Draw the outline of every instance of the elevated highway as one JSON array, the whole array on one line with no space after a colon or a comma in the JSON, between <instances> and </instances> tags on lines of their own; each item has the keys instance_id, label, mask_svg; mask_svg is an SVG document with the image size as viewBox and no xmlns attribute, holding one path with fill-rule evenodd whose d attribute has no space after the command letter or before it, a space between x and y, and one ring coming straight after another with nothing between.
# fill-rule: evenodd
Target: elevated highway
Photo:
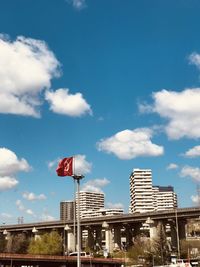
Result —
<instances>
[{"instance_id":1,"label":"elevated highway","mask_svg":"<svg viewBox=\"0 0 200 267\"><path fill-rule=\"evenodd\" d=\"M186 239L186 231L188 220L200 218L200 207L193 208L180 208L175 210L171 210L155 212L132 214L124 214L113 216L109 216L103 215L100 217L84 219L81 220L81 236L82 248L89 247L92 251L96 250L97 244L100 250L105 249L111 253L114 249L122 249L124 245L128 248L128 247L132 246L134 237L142 233L151 239L156 236L159 223L162 222L163 226L170 231L167 232L168 236L171 240L172 247L177 247L179 240L177 239ZM74 251L76 239L76 227L74 230L74 223L71 219L70 221L61 221L39 222L25 224L5 225L0 226L0 234L6 234L6 238L8 239L17 234L22 232L28 236L37 237L42 234L56 229L62 237L63 241L63 245L66 249L66 252Z\"/></svg>"},{"instance_id":2,"label":"elevated highway","mask_svg":"<svg viewBox=\"0 0 200 267\"><path fill-rule=\"evenodd\" d=\"M153 220L157 221L161 220L172 220L176 218L176 215L179 221L184 220L200 218L200 207L194 207L192 208L180 208L176 210L170 210L155 212L132 214L124 214L112 216L107 216L105 215L100 217L84 219L81 220L81 227L94 226L101 226L105 221L109 224L133 224L142 223L146 221L149 216ZM39 230L58 229L62 229L67 224L73 228L74 221L62 221L59 220L55 221L37 222L20 224L8 225L0 225L0 232L2 232L6 229L8 231L12 232L31 231L35 226Z\"/></svg>"}]
</instances>

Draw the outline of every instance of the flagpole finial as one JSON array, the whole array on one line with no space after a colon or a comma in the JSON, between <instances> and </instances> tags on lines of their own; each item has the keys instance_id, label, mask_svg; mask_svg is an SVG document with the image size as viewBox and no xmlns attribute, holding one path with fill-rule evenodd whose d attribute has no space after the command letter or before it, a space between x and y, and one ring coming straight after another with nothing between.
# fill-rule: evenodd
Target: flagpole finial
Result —
<instances>
[{"instance_id":1,"label":"flagpole finial","mask_svg":"<svg viewBox=\"0 0 200 267\"><path fill-rule=\"evenodd\" d=\"M71 176L76 180L80 180L84 178L86 176L82 175L78 175L74 174Z\"/></svg>"}]
</instances>

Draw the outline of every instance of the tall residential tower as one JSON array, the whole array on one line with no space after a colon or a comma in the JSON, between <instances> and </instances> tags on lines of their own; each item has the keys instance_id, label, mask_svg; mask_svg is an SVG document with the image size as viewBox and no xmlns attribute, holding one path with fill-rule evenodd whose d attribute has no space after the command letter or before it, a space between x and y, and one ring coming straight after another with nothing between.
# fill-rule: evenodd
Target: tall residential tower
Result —
<instances>
[{"instance_id":1,"label":"tall residential tower","mask_svg":"<svg viewBox=\"0 0 200 267\"><path fill-rule=\"evenodd\" d=\"M177 196L172 186L152 186L152 173L151 169L134 169L130 176L130 204L129 211L130 213L145 212L174 209L177 208Z\"/></svg>"},{"instance_id":2,"label":"tall residential tower","mask_svg":"<svg viewBox=\"0 0 200 267\"><path fill-rule=\"evenodd\" d=\"M130 176L130 213L141 212L150 212L154 210L153 204L153 200L152 179L152 173L151 169L133 169L133 171Z\"/></svg>"}]
</instances>

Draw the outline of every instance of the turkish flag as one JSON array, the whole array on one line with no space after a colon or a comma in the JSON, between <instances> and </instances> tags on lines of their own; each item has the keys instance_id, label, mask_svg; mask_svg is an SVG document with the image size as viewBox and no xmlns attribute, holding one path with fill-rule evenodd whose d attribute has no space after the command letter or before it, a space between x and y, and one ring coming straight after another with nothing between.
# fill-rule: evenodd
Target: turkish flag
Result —
<instances>
[{"instance_id":1,"label":"turkish flag","mask_svg":"<svg viewBox=\"0 0 200 267\"><path fill-rule=\"evenodd\" d=\"M58 176L72 176L73 174L73 157L68 157L70 158L65 158L60 161L56 170Z\"/></svg>"}]
</instances>

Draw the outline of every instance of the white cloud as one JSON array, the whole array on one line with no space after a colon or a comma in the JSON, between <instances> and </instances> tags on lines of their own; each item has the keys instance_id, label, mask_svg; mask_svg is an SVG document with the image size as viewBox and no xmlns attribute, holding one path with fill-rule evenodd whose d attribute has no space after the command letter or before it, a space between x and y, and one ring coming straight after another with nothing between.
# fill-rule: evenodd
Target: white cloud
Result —
<instances>
[{"instance_id":1,"label":"white cloud","mask_svg":"<svg viewBox=\"0 0 200 267\"><path fill-rule=\"evenodd\" d=\"M73 117L79 117L88 113L88 114L92 115L92 111L89 104L86 101L83 97L81 93L71 94L69 93L69 89L65 89L61 88L62 89L58 89L55 91L46 91L45 97L46 99L50 104L50 110L51 110L56 113Z\"/></svg>"},{"instance_id":2,"label":"white cloud","mask_svg":"<svg viewBox=\"0 0 200 267\"><path fill-rule=\"evenodd\" d=\"M192 148L185 152L184 156L188 157L192 157L190 158L195 157L199 157L200 155L200 146L196 146Z\"/></svg>"},{"instance_id":3,"label":"white cloud","mask_svg":"<svg viewBox=\"0 0 200 267\"><path fill-rule=\"evenodd\" d=\"M71 3L75 9L80 10L86 7L86 3L85 0L67 0L67 2Z\"/></svg>"},{"instance_id":4,"label":"white cloud","mask_svg":"<svg viewBox=\"0 0 200 267\"><path fill-rule=\"evenodd\" d=\"M17 200L16 203L17 208L21 211L24 211L25 209L25 208L21 200Z\"/></svg>"},{"instance_id":5,"label":"white cloud","mask_svg":"<svg viewBox=\"0 0 200 267\"><path fill-rule=\"evenodd\" d=\"M183 177L189 177L193 179L195 181L200 182L200 168L196 167L186 166L184 166L181 171L180 176Z\"/></svg>"},{"instance_id":6,"label":"white cloud","mask_svg":"<svg viewBox=\"0 0 200 267\"><path fill-rule=\"evenodd\" d=\"M54 221L55 219L55 217L48 214L42 214L40 218L42 221Z\"/></svg>"},{"instance_id":7,"label":"white cloud","mask_svg":"<svg viewBox=\"0 0 200 267\"><path fill-rule=\"evenodd\" d=\"M5 175L7 176L15 174L18 172L22 171L26 172L30 171L31 168L27 162L24 158L20 159L18 159L18 158L14 152L6 148L0 148L0 176L4 176Z\"/></svg>"},{"instance_id":8,"label":"white cloud","mask_svg":"<svg viewBox=\"0 0 200 267\"><path fill-rule=\"evenodd\" d=\"M28 200L29 201L41 200L45 200L46 198L47 197L43 194L35 195L34 193L30 192L24 192L22 195L24 199Z\"/></svg>"},{"instance_id":9,"label":"white cloud","mask_svg":"<svg viewBox=\"0 0 200 267\"><path fill-rule=\"evenodd\" d=\"M74 173L77 175L81 174L84 175L91 172L92 164L93 163L91 163L86 160L86 156L84 155L77 155L75 156L74 157Z\"/></svg>"},{"instance_id":10,"label":"white cloud","mask_svg":"<svg viewBox=\"0 0 200 267\"><path fill-rule=\"evenodd\" d=\"M51 169L55 168L56 165L57 167L59 160L60 162L60 159L57 159L50 161L46 164L48 164L48 168Z\"/></svg>"},{"instance_id":11,"label":"white cloud","mask_svg":"<svg viewBox=\"0 0 200 267\"><path fill-rule=\"evenodd\" d=\"M18 210L20 210L20 211L32 216L35 217L35 216L34 212L30 209L29 208L27 209L24 205L21 200L17 200L16 203L16 207L17 205Z\"/></svg>"},{"instance_id":12,"label":"white cloud","mask_svg":"<svg viewBox=\"0 0 200 267\"><path fill-rule=\"evenodd\" d=\"M196 204L199 204L200 199L199 199L198 195L194 195L196 196L192 195L191 198L192 202Z\"/></svg>"},{"instance_id":13,"label":"white cloud","mask_svg":"<svg viewBox=\"0 0 200 267\"><path fill-rule=\"evenodd\" d=\"M199 70L200 68L200 55L197 53L196 52L192 53L189 57L189 62L190 64L194 64Z\"/></svg>"},{"instance_id":14,"label":"white cloud","mask_svg":"<svg viewBox=\"0 0 200 267\"><path fill-rule=\"evenodd\" d=\"M39 95L44 88L49 88L51 84L51 79L59 75L59 63L52 52L48 48L44 41L19 36L13 43L4 35L0 35L0 81L1 79L0 88L0 113L24 115L39 117L40 115L38 108L40 106Z\"/></svg>"},{"instance_id":15,"label":"white cloud","mask_svg":"<svg viewBox=\"0 0 200 267\"><path fill-rule=\"evenodd\" d=\"M139 129L131 130L126 130L119 132L113 136L110 137L105 139L99 140L101 141L97 143L97 147L99 151L104 151L108 153L112 153L121 159L126 160L141 156L158 156L163 155L164 151L164 147L151 143L151 139L153 135L153 131L149 129L145 128L137 128Z\"/></svg>"},{"instance_id":16,"label":"white cloud","mask_svg":"<svg viewBox=\"0 0 200 267\"><path fill-rule=\"evenodd\" d=\"M179 168L178 167L178 165L174 163L170 163L167 167L168 170L175 169Z\"/></svg>"},{"instance_id":17,"label":"white cloud","mask_svg":"<svg viewBox=\"0 0 200 267\"><path fill-rule=\"evenodd\" d=\"M102 188L103 187L110 183L110 181L108 179L104 178L102 179L96 179L88 181L87 182L83 184L81 191L94 192L99 193L103 193Z\"/></svg>"},{"instance_id":18,"label":"white cloud","mask_svg":"<svg viewBox=\"0 0 200 267\"><path fill-rule=\"evenodd\" d=\"M27 209L26 212L28 215L35 216L34 212L30 209Z\"/></svg>"},{"instance_id":19,"label":"white cloud","mask_svg":"<svg viewBox=\"0 0 200 267\"><path fill-rule=\"evenodd\" d=\"M195 88L193 89L187 89L183 91L179 92L163 90L153 93L154 103L151 108L147 106L146 110L155 112L159 114L163 118L167 119L168 123L165 127L166 133L170 139L179 139L183 137L194 138L200 138L200 104L199 106L200 100L200 88ZM145 111L144 104L142 110Z\"/></svg>"},{"instance_id":20,"label":"white cloud","mask_svg":"<svg viewBox=\"0 0 200 267\"><path fill-rule=\"evenodd\" d=\"M106 204L107 208L112 209L124 209L124 205L121 203L113 203L109 202Z\"/></svg>"},{"instance_id":21,"label":"white cloud","mask_svg":"<svg viewBox=\"0 0 200 267\"><path fill-rule=\"evenodd\" d=\"M15 187L16 187L16 186L18 183L18 181L14 178L6 176L2 177L0 177L0 191L4 191L9 190Z\"/></svg>"}]
</instances>

